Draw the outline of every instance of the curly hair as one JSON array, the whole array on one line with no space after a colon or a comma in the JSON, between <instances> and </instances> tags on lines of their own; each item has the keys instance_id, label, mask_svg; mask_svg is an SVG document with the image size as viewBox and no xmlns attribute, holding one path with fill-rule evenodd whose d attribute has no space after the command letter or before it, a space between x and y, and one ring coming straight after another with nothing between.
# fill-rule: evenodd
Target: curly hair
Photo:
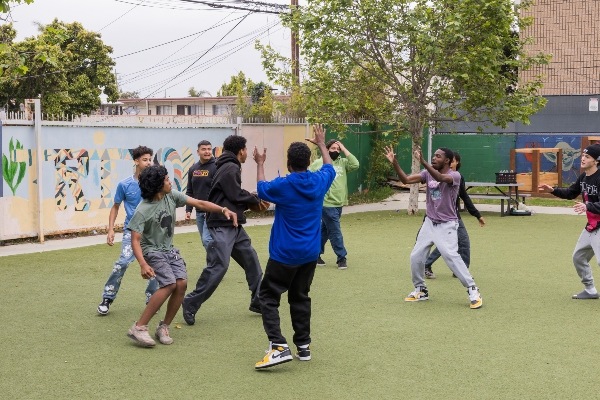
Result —
<instances>
[{"instance_id":1,"label":"curly hair","mask_svg":"<svg viewBox=\"0 0 600 400\"><path fill-rule=\"evenodd\" d=\"M133 160L136 160L143 156L143 155L148 154L151 156L153 155L153 151L152 149L141 145L132 150L132 154Z\"/></svg>"},{"instance_id":2,"label":"curly hair","mask_svg":"<svg viewBox=\"0 0 600 400\"><path fill-rule=\"evenodd\" d=\"M165 177L168 175L167 169L163 166L159 165L152 165L142 171L139 177L139 184L141 191L141 197L146 200L151 200L158 193L163 189Z\"/></svg>"},{"instance_id":3,"label":"curly hair","mask_svg":"<svg viewBox=\"0 0 600 400\"><path fill-rule=\"evenodd\" d=\"M223 150L229 151L237 156L240 150L244 149L246 146L247 140L245 137L234 135L230 135L224 140L223 145Z\"/></svg>"},{"instance_id":4,"label":"curly hair","mask_svg":"<svg viewBox=\"0 0 600 400\"><path fill-rule=\"evenodd\" d=\"M307 169L310 164L311 151L308 146L304 143L300 142L294 142L290 144L287 153L287 163L289 168L293 171L297 171L299 172L307 170Z\"/></svg>"}]
</instances>

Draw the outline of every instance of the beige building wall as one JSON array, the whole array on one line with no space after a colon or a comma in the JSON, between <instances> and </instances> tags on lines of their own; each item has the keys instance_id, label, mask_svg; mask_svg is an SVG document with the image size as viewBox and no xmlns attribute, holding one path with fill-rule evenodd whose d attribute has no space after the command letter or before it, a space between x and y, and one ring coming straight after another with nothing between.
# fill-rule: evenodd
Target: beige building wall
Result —
<instances>
[{"instance_id":1,"label":"beige building wall","mask_svg":"<svg viewBox=\"0 0 600 400\"><path fill-rule=\"evenodd\" d=\"M542 75L544 84L541 95L584 95L600 93L600 0L537 0L529 10L523 15L534 17L534 22L532 26L523 31L524 37L531 37L534 42L526 47L527 53L532 54L542 52L553 56L549 64L521 73L521 79L527 81L538 75Z\"/></svg>"}]
</instances>

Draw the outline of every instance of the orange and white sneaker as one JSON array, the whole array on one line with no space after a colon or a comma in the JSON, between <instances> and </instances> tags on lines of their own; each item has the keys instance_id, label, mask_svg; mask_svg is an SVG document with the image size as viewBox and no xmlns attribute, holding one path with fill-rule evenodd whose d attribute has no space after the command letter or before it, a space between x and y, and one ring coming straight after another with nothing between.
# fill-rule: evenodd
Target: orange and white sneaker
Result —
<instances>
[{"instance_id":1,"label":"orange and white sneaker","mask_svg":"<svg viewBox=\"0 0 600 400\"><path fill-rule=\"evenodd\" d=\"M424 286L418 286L420 287L415 287L415 290L410 293L404 300L407 302L412 302L428 300L429 297L427 288Z\"/></svg>"},{"instance_id":2,"label":"orange and white sneaker","mask_svg":"<svg viewBox=\"0 0 600 400\"><path fill-rule=\"evenodd\" d=\"M287 344L276 344L270 343L270 349L266 351L266 354L263 359L255 364L255 369L262 369L267 368L291 361L294 359L289 348Z\"/></svg>"},{"instance_id":3,"label":"orange and white sneaker","mask_svg":"<svg viewBox=\"0 0 600 400\"><path fill-rule=\"evenodd\" d=\"M481 307L483 305L481 296L477 287L476 286L472 286L468 288L468 292L470 301L470 308L473 309L477 309Z\"/></svg>"}]
</instances>

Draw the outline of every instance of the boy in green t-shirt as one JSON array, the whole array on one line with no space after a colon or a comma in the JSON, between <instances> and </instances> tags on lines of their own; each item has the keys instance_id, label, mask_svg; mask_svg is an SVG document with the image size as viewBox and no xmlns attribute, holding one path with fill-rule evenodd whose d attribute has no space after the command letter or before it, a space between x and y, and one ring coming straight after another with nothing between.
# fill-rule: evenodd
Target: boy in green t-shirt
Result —
<instances>
[{"instance_id":1,"label":"boy in green t-shirt","mask_svg":"<svg viewBox=\"0 0 600 400\"><path fill-rule=\"evenodd\" d=\"M148 323L168 298L169 299L164 319L158 325L155 336L163 344L170 344L174 341L169 335L169 326L180 308L187 286L187 278L186 265L179 252L172 244L176 217L176 208L188 205L206 212L222 213L229 219L233 219L233 225L237 227L237 215L226 208L207 201L197 200L173 190L166 168L162 166L155 165L145 169L140 175L139 179L142 201L137 208L127 227L132 233L132 246L134 254L141 267L141 274L144 279L155 278L160 288L150 298L141 316L128 331L128 336L144 347L153 347L155 342L148 333Z\"/></svg>"}]
</instances>

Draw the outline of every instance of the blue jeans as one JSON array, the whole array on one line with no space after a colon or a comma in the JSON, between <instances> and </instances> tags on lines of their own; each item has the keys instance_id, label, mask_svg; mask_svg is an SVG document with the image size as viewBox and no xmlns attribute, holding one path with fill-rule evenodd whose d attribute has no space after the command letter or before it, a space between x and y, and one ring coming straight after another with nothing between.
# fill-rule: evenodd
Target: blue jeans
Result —
<instances>
[{"instance_id":1,"label":"blue jeans","mask_svg":"<svg viewBox=\"0 0 600 400\"><path fill-rule=\"evenodd\" d=\"M329 240L334 251L337 256L337 263L346 260L347 252L344 246L340 224L340 220L342 213L342 207L323 207L322 213L321 234L321 254L325 253L324 252L326 242Z\"/></svg>"},{"instance_id":2,"label":"blue jeans","mask_svg":"<svg viewBox=\"0 0 600 400\"><path fill-rule=\"evenodd\" d=\"M104 287L103 298L114 300L116 297L120 287L121 281L130 263L135 260L131 244L131 231L125 230L123 234L123 238L121 246L121 253L119 258L115 263L112 272L107 281ZM149 279L145 294L147 303L150 298L158 288L158 284L154 278Z\"/></svg>"},{"instance_id":3,"label":"blue jeans","mask_svg":"<svg viewBox=\"0 0 600 400\"><path fill-rule=\"evenodd\" d=\"M206 222L206 213L196 210L196 220L197 226L201 239L203 245L206 250L209 244L213 240L207 227Z\"/></svg>"},{"instance_id":4,"label":"blue jeans","mask_svg":"<svg viewBox=\"0 0 600 400\"><path fill-rule=\"evenodd\" d=\"M457 221L459 222L457 231L458 241L458 253L464 262L468 269L470 265L470 239L467 230L461 218ZM436 246L436 249L430 254L425 263L426 268L430 269L432 265L441 255L439 251Z\"/></svg>"}]
</instances>

